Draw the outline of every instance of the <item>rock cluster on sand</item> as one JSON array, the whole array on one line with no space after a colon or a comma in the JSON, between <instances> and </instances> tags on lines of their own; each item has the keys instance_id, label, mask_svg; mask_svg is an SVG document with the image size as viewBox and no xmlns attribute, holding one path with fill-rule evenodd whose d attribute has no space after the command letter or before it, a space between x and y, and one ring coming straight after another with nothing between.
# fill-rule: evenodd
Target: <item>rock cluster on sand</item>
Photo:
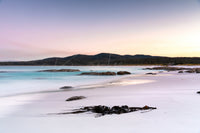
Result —
<instances>
[{"instance_id":1,"label":"rock cluster on sand","mask_svg":"<svg viewBox=\"0 0 200 133\"><path fill-rule=\"evenodd\" d=\"M87 97L84 96L73 96L65 100L67 101L71 101L84 99Z\"/></svg>"},{"instance_id":2,"label":"rock cluster on sand","mask_svg":"<svg viewBox=\"0 0 200 133\"><path fill-rule=\"evenodd\" d=\"M152 110L157 108L155 107L150 107L146 105L143 107L130 107L126 105L120 106L115 106L111 107L100 105L96 106L88 106L78 109L74 110L73 112L59 113L60 114L76 114L80 113L89 112L96 113L100 115L116 114L130 113L131 112L142 110Z\"/></svg>"},{"instance_id":3,"label":"rock cluster on sand","mask_svg":"<svg viewBox=\"0 0 200 133\"><path fill-rule=\"evenodd\" d=\"M188 73L200 73L200 68L190 68L176 67L155 67L151 68L145 68L145 70L159 70L174 71L180 71L177 73L185 73L183 72Z\"/></svg>"},{"instance_id":4,"label":"rock cluster on sand","mask_svg":"<svg viewBox=\"0 0 200 133\"><path fill-rule=\"evenodd\" d=\"M113 72L107 71L109 72L84 72L79 75L103 75L101 76L109 75L113 76L118 75L123 75L132 74L130 72L126 71L120 71L116 73L117 72Z\"/></svg>"},{"instance_id":5,"label":"rock cluster on sand","mask_svg":"<svg viewBox=\"0 0 200 133\"><path fill-rule=\"evenodd\" d=\"M50 69L48 70L42 70L37 72L79 72L81 70L77 69Z\"/></svg>"}]
</instances>

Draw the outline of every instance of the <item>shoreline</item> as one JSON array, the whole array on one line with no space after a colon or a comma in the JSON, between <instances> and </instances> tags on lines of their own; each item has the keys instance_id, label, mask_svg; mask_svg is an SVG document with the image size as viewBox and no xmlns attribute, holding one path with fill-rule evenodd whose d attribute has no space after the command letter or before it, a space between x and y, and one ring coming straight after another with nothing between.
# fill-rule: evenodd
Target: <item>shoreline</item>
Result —
<instances>
[{"instance_id":1,"label":"shoreline","mask_svg":"<svg viewBox=\"0 0 200 133\"><path fill-rule=\"evenodd\" d=\"M62 133L68 132L75 133L97 133L110 131L110 132L114 131L118 133L124 132L131 133L135 132L140 133L152 132L167 133L186 133L190 132L195 133L199 133L200 129L199 126L200 118L199 113L200 109L198 106L200 103L200 96L195 92L199 91L199 74L187 74L189 73L179 74L176 72L163 72L156 75L150 75L130 76L125 79L129 81L142 80L150 80L156 82L151 82L139 84L110 86L91 89L82 89L75 91L67 91L51 93L39 94L38 93L39 99L35 99L24 105L16 112L1 121L0 122L2 126L2 132L13 132L15 131L24 133L28 132L32 133L36 132L41 133L46 132L53 133L57 132ZM138 107L146 105L158 107L156 110L145 112L136 112L118 115L108 115L95 119L94 114L88 113L72 115L52 115L52 114L65 112L74 109L85 106L89 106L93 105L103 105L110 106L121 105L138 106ZM78 95L86 96L86 99L68 102L64 101L69 97ZM46 125L40 126L43 122ZM7 128L8 125L13 128ZM17 121L21 121L21 123L17 123Z\"/></svg>"},{"instance_id":2,"label":"shoreline","mask_svg":"<svg viewBox=\"0 0 200 133\"><path fill-rule=\"evenodd\" d=\"M0 96L0 102L5 101L10 103L11 107L10 106L5 104L4 107L2 104L1 108L6 108L5 111L1 110L0 115L1 113L2 117L9 117L9 114L13 115L12 114L7 112L15 112L15 108L20 108L21 105L23 109L24 104L26 107L26 104L31 104L35 102L33 101L38 99L38 95L40 97L39 100L44 98L46 94L47 95L48 95L52 93L58 93L74 91L86 90L110 87L114 87L127 85L132 84L140 84L150 82L154 82L152 81L141 80L134 82L126 81L128 80L132 77L139 77L144 75L142 74L133 74L131 75L127 75L116 77L115 79L111 79L107 81L99 82L100 83L82 85L74 86L74 87L70 89L62 90L58 88L54 90L39 91L22 93ZM12 103L13 99L20 101L22 101L21 103L17 102ZM6 111L10 109L12 109L12 111ZM35 96L36 94L36 98ZM6 107L7 105L7 109ZM5 100L6 99L8 100Z\"/></svg>"},{"instance_id":3,"label":"shoreline","mask_svg":"<svg viewBox=\"0 0 200 133\"><path fill-rule=\"evenodd\" d=\"M143 76L143 74L132 74L130 75L125 75L117 77L114 78L116 79L110 79L107 81L101 81L97 83L91 84L85 84L72 86L72 88L66 89L62 89L58 88L53 90L35 91L31 92L20 93L12 94L8 95L0 96L0 98L12 97L15 96L20 96L36 94L52 93L56 92L71 91L75 91L83 89L97 88L102 87L115 86L111 83L115 83L119 82L120 84L121 80L122 80L126 79L130 77L137 76ZM61 85L60 87L62 87Z\"/></svg>"}]
</instances>

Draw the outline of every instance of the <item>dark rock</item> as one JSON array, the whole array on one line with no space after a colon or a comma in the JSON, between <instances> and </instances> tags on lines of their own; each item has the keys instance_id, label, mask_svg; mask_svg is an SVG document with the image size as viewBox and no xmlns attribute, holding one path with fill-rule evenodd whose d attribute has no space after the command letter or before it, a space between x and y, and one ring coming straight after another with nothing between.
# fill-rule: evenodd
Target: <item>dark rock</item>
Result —
<instances>
[{"instance_id":1,"label":"dark rock","mask_svg":"<svg viewBox=\"0 0 200 133\"><path fill-rule=\"evenodd\" d=\"M195 69L196 73L200 73L200 68L197 68Z\"/></svg>"},{"instance_id":2,"label":"dark rock","mask_svg":"<svg viewBox=\"0 0 200 133\"><path fill-rule=\"evenodd\" d=\"M99 113L103 113L104 107L105 106L95 106L92 110L92 112Z\"/></svg>"},{"instance_id":3,"label":"dark rock","mask_svg":"<svg viewBox=\"0 0 200 133\"><path fill-rule=\"evenodd\" d=\"M42 70L37 72L79 72L81 70L75 69L50 69L48 70Z\"/></svg>"},{"instance_id":4,"label":"dark rock","mask_svg":"<svg viewBox=\"0 0 200 133\"><path fill-rule=\"evenodd\" d=\"M172 71L185 70L191 70L191 68L187 68L177 67L155 67L151 68L145 68L145 70L161 70Z\"/></svg>"},{"instance_id":5,"label":"dark rock","mask_svg":"<svg viewBox=\"0 0 200 133\"><path fill-rule=\"evenodd\" d=\"M184 70L186 73L200 73L200 68L190 68L176 67L154 67L152 68L145 68L145 70L158 70L173 71L180 71L177 73L183 73Z\"/></svg>"},{"instance_id":6,"label":"dark rock","mask_svg":"<svg viewBox=\"0 0 200 133\"><path fill-rule=\"evenodd\" d=\"M118 74L116 75L125 75L132 74L130 72L126 71L120 71L116 73Z\"/></svg>"},{"instance_id":7,"label":"dark rock","mask_svg":"<svg viewBox=\"0 0 200 133\"><path fill-rule=\"evenodd\" d=\"M198 91L197 94L200 94L200 91Z\"/></svg>"},{"instance_id":8,"label":"dark rock","mask_svg":"<svg viewBox=\"0 0 200 133\"><path fill-rule=\"evenodd\" d=\"M130 112L130 110L128 106L126 105L122 106L121 105L121 109L122 109L124 113L126 113Z\"/></svg>"},{"instance_id":9,"label":"dark rock","mask_svg":"<svg viewBox=\"0 0 200 133\"><path fill-rule=\"evenodd\" d=\"M111 75L112 76L117 74L114 72L84 72L79 75L103 75L101 76L107 75Z\"/></svg>"},{"instance_id":10,"label":"dark rock","mask_svg":"<svg viewBox=\"0 0 200 133\"><path fill-rule=\"evenodd\" d=\"M6 73L6 71L0 71L0 73Z\"/></svg>"},{"instance_id":11,"label":"dark rock","mask_svg":"<svg viewBox=\"0 0 200 133\"><path fill-rule=\"evenodd\" d=\"M183 73L183 71L179 71L178 73Z\"/></svg>"},{"instance_id":12,"label":"dark rock","mask_svg":"<svg viewBox=\"0 0 200 133\"><path fill-rule=\"evenodd\" d=\"M67 101L71 101L84 99L87 97L84 96L75 96L71 97L65 100Z\"/></svg>"},{"instance_id":13,"label":"dark rock","mask_svg":"<svg viewBox=\"0 0 200 133\"><path fill-rule=\"evenodd\" d=\"M81 109L88 111L93 109L89 106L87 106Z\"/></svg>"},{"instance_id":14,"label":"dark rock","mask_svg":"<svg viewBox=\"0 0 200 133\"><path fill-rule=\"evenodd\" d=\"M111 108L111 112L115 114L121 114L121 107L118 106L114 106Z\"/></svg>"},{"instance_id":15,"label":"dark rock","mask_svg":"<svg viewBox=\"0 0 200 133\"><path fill-rule=\"evenodd\" d=\"M191 69L191 70L184 71L187 73L195 73L195 70Z\"/></svg>"},{"instance_id":16,"label":"dark rock","mask_svg":"<svg viewBox=\"0 0 200 133\"><path fill-rule=\"evenodd\" d=\"M158 73L146 73L146 75L156 75Z\"/></svg>"},{"instance_id":17,"label":"dark rock","mask_svg":"<svg viewBox=\"0 0 200 133\"><path fill-rule=\"evenodd\" d=\"M104 106L98 105L100 106L94 106L91 111L94 113L100 113L104 115L104 114L108 114L110 110L110 108L106 106Z\"/></svg>"},{"instance_id":18,"label":"dark rock","mask_svg":"<svg viewBox=\"0 0 200 133\"><path fill-rule=\"evenodd\" d=\"M116 114L128 113L141 110L152 110L157 108L153 107L150 107L146 105L143 107L128 107L127 105L119 106L114 106L110 108L111 107L100 105L96 106L88 106L78 109L74 110L73 112L59 113L60 114L74 114L88 112L96 113L100 115Z\"/></svg>"},{"instance_id":19,"label":"dark rock","mask_svg":"<svg viewBox=\"0 0 200 133\"><path fill-rule=\"evenodd\" d=\"M151 109L150 108L150 107L146 105L142 108L145 110Z\"/></svg>"},{"instance_id":20,"label":"dark rock","mask_svg":"<svg viewBox=\"0 0 200 133\"><path fill-rule=\"evenodd\" d=\"M13 73L18 71L0 71L0 73Z\"/></svg>"},{"instance_id":21,"label":"dark rock","mask_svg":"<svg viewBox=\"0 0 200 133\"><path fill-rule=\"evenodd\" d=\"M65 90L73 88L72 86L64 86L59 89L61 89Z\"/></svg>"}]
</instances>

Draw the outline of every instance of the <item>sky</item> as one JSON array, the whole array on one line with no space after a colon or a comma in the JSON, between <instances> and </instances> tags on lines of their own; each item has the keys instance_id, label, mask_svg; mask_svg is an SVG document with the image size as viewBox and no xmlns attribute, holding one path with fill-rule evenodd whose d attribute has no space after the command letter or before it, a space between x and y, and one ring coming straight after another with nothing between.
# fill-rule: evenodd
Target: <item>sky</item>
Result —
<instances>
[{"instance_id":1,"label":"sky","mask_svg":"<svg viewBox=\"0 0 200 133\"><path fill-rule=\"evenodd\" d=\"M200 0L0 0L0 61L32 60L50 57L64 57L76 54L87 54L89 55L101 53L112 53L124 55L127 54L133 55L138 54L143 54L159 56L180 57L200 57Z\"/></svg>"}]
</instances>

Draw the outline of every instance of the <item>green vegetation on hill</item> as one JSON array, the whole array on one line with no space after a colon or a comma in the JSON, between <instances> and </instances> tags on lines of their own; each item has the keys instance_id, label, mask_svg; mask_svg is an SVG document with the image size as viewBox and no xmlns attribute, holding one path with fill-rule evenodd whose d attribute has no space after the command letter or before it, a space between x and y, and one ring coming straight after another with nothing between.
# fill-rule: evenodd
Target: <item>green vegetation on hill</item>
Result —
<instances>
[{"instance_id":1,"label":"green vegetation on hill","mask_svg":"<svg viewBox=\"0 0 200 133\"><path fill-rule=\"evenodd\" d=\"M80 54L62 58L58 58L56 57L52 58L48 58L40 60L28 61L8 62L0 62L0 65L154 65L158 64L165 65L180 65L189 64L193 65L200 64L200 57L163 57L159 56L141 55L121 55L105 53L100 53L102 54L92 55L80 55Z\"/></svg>"}]
</instances>

